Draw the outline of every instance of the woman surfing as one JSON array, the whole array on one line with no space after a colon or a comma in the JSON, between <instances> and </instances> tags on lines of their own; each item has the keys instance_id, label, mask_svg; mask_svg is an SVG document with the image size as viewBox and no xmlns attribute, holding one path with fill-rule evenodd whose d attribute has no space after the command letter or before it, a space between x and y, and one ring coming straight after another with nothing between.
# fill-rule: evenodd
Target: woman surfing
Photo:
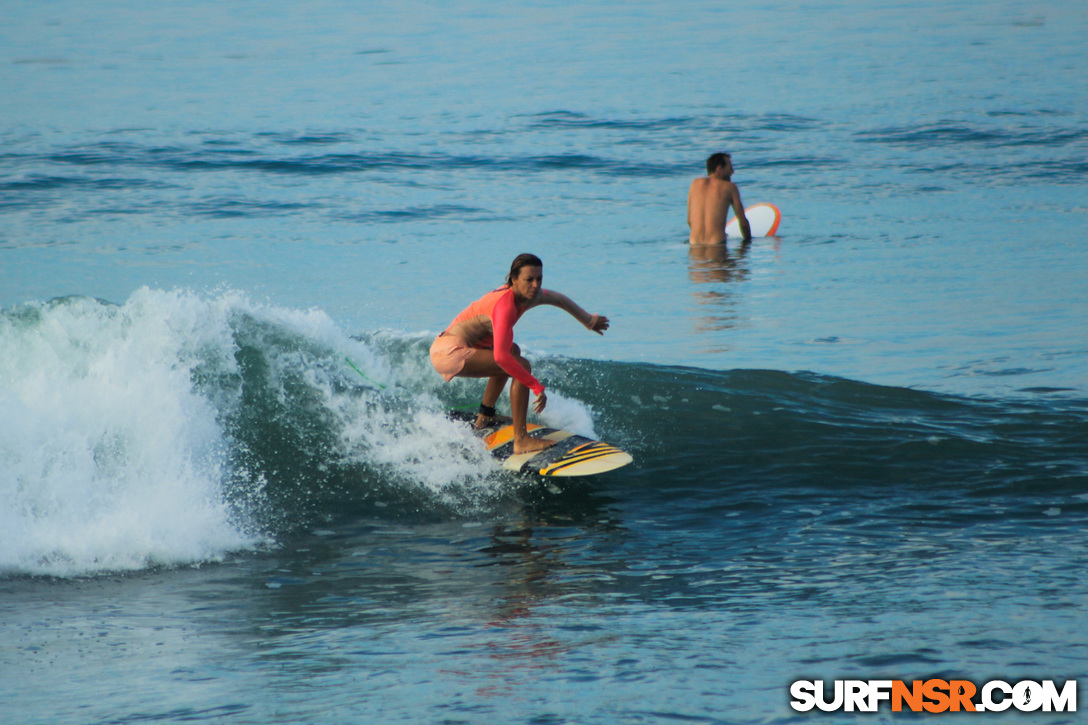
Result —
<instances>
[{"instance_id":1,"label":"woman surfing","mask_svg":"<svg viewBox=\"0 0 1088 725\"><path fill-rule=\"evenodd\" d=\"M513 340L513 326L527 310L542 305L551 305L565 310L588 329L601 335L610 327L607 317L588 313L565 295L542 287L542 261L533 254L520 254L512 263L505 285L486 294L463 310L435 340L430 349L431 363L447 382L455 377L488 378L475 426L482 429L496 421L495 405L509 378L513 378L510 393L514 433L514 454L529 453L549 447L554 442L528 437L527 416L530 389L535 396L534 411L538 414L544 410L547 402L544 385L531 374L531 366Z\"/></svg>"}]
</instances>

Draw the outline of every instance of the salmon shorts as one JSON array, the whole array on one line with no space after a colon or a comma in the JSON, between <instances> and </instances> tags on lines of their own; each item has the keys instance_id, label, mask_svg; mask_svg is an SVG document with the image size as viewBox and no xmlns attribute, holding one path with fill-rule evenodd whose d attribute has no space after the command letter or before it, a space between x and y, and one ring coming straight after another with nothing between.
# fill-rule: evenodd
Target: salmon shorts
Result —
<instances>
[{"instance_id":1,"label":"salmon shorts","mask_svg":"<svg viewBox=\"0 0 1088 725\"><path fill-rule=\"evenodd\" d=\"M443 332L435 339L430 349L430 356L432 364L438 373L448 382L463 369L468 358L475 354L476 349L469 346L460 338Z\"/></svg>"}]
</instances>

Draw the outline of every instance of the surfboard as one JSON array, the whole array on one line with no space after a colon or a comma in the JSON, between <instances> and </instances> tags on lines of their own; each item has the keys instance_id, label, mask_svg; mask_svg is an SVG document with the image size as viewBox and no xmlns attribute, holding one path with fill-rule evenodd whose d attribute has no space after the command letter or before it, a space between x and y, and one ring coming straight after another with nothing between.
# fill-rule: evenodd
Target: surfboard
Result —
<instances>
[{"instance_id":1,"label":"surfboard","mask_svg":"<svg viewBox=\"0 0 1088 725\"><path fill-rule=\"evenodd\" d=\"M745 208L745 215L748 220L753 238L771 236L775 235L781 220L781 213L777 207L767 202ZM741 237L741 229L735 216L727 225L725 229L727 237Z\"/></svg>"},{"instance_id":2,"label":"surfboard","mask_svg":"<svg viewBox=\"0 0 1088 725\"><path fill-rule=\"evenodd\" d=\"M486 447L505 469L521 473L530 473L548 477L568 477L592 475L607 472L627 465L634 460L631 455L609 444L566 431L530 423L527 427L531 437L540 438L556 441L555 445L541 451L524 454L513 454L513 426L507 423L499 423L487 428L473 430ZM450 418L472 425L476 418L476 412L458 411L449 411Z\"/></svg>"}]
</instances>

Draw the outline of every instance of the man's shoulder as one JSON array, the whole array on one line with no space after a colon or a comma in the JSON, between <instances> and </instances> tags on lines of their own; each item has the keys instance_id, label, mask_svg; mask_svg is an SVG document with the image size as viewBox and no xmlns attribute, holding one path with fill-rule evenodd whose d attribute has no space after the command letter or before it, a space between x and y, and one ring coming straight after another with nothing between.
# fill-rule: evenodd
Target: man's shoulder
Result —
<instances>
[{"instance_id":1,"label":"man's shoulder","mask_svg":"<svg viewBox=\"0 0 1088 725\"><path fill-rule=\"evenodd\" d=\"M698 177L693 180L689 188L689 194L707 194L712 193L715 188L713 183L715 180L710 177Z\"/></svg>"},{"instance_id":2,"label":"man's shoulder","mask_svg":"<svg viewBox=\"0 0 1088 725\"><path fill-rule=\"evenodd\" d=\"M733 193L738 187L731 181L711 177L707 177L702 180L704 183L703 188L709 193L719 196L724 196Z\"/></svg>"},{"instance_id":3,"label":"man's shoulder","mask_svg":"<svg viewBox=\"0 0 1088 725\"><path fill-rule=\"evenodd\" d=\"M717 194L723 197L735 196L739 192L736 184L730 180L715 179L714 189Z\"/></svg>"}]
</instances>

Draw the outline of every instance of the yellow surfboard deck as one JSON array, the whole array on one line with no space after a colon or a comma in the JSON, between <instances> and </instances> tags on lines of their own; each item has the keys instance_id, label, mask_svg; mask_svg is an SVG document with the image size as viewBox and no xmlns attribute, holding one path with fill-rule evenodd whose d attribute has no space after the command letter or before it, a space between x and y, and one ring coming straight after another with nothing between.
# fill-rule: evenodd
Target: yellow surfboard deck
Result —
<instances>
[{"instance_id":1,"label":"yellow surfboard deck","mask_svg":"<svg viewBox=\"0 0 1088 725\"><path fill-rule=\"evenodd\" d=\"M527 425L530 436L555 441L555 445L541 451L524 454L513 454L513 426L505 422L491 427L474 431L492 454L507 470L544 476L585 476L607 472L627 465L634 460L631 455L614 446L566 431L532 424ZM476 413L450 411L451 418L471 424L475 421Z\"/></svg>"}]
</instances>

